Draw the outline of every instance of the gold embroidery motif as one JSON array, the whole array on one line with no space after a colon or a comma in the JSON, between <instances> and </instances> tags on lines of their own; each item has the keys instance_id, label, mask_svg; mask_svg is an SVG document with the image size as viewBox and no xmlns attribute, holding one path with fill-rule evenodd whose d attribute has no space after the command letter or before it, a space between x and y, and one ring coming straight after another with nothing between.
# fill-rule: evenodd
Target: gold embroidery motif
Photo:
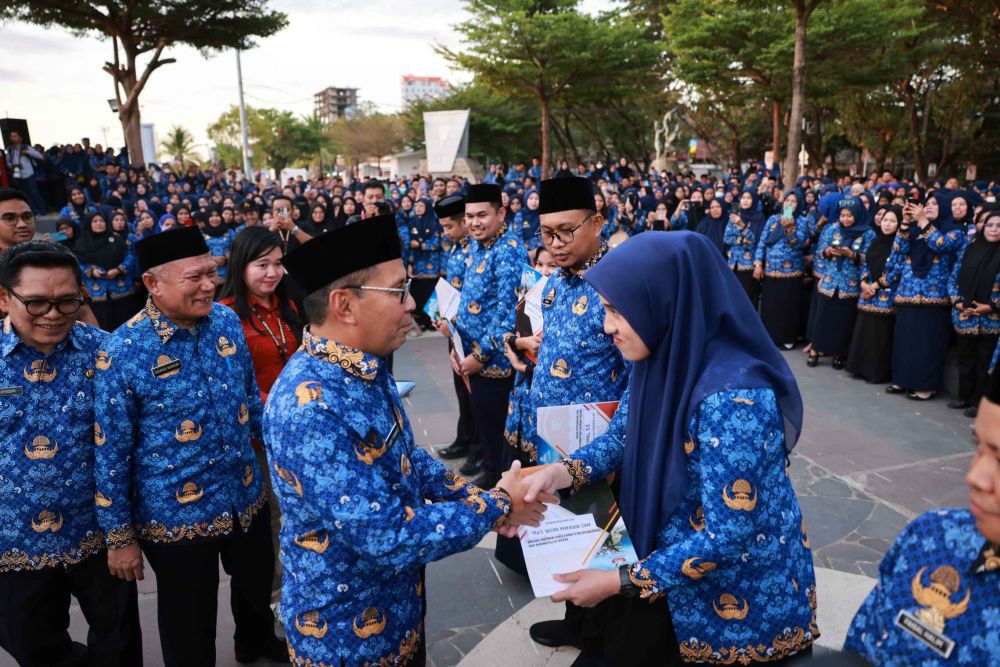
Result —
<instances>
[{"instance_id":1,"label":"gold embroidery motif","mask_svg":"<svg viewBox=\"0 0 1000 667\"><path fill-rule=\"evenodd\" d=\"M373 607L367 607L361 615L362 626L358 626L358 617L355 617L352 624L355 635L362 639L381 634L384 630L387 620L385 613L381 611L381 620L379 620L380 611Z\"/></svg>"},{"instance_id":2,"label":"gold embroidery motif","mask_svg":"<svg viewBox=\"0 0 1000 667\"><path fill-rule=\"evenodd\" d=\"M486 266L486 262L485 259L481 261L481 263L476 267L475 272L478 274L482 274L485 270Z\"/></svg>"},{"instance_id":3,"label":"gold embroidery motif","mask_svg":"<svg viewBox=\"0 0 1000 667\"><path fill-rule=\"evenodd\" d=\"M550 306L553 302L555 297L555 289L554 287L550 289L543 301L544 305Z\"/></svg>"},{"instance_id":4,"label":"gold embroidery motif","mask_svg":"<svg viewBox=\"0 0 1000 667\"><path fill-rule=\"evenodd\" d=\"M691 578L696 580L715 570L717 566L714 562L704 561L698 557L693 557L684 561L681 569L683 574Z\"/></svg>"},{"instance_id":5,"label":"gold embroidery motif","mask_svg":"<svg viewBox=\"0 0 1000 667\"><path fill-rule=\"evenodd\" d=\"M57 442L51 442L47 436L39 435L34 438L31 443L24 446L23 450L28 459L35 460L45 460L52 459L59 452L59 446Z\"/></svg>"},{"instance_id":6,"label":"gold embroidery motif","mask_svg":"<svg viewBox=\"0 0 1000 667\"><path fill-rule=\"evenodd\" d=\"M102 350L98 352L97 357L95 363L96 368L103 371L110 368L112 359L108 352Z\"/></svg>"},{"instance_id":7,"label":"gold embroidery motif","mask_svg":"<svg viewBox=\"0 0 1000 667\"><path fill-rule=\"evenodd\" d=\"M417 596L422 596L424 587L423 585L423 581L422 580L418 580L418 581L415 588Z\"/></svg>"},{"instance_id":8,"label":"gold embroidery motif","mask_svg":"<svg viewBox=\"0 0 1000 667\"><path fill-rule=\"evenodd\" d=\"M712 602L713 609L718 616L724 620L743 620L747 615L749 611L749 605L745 598L738 598L733 595L728 593L723 593L719 598L718 602L721 607L717 606L716 601Z\"/></svg>"},{"instance_id":9,"label":"gold embroidery motif","mask_svg":"<svg viewBox=\"0 0 1000 667\"><path fill-rule=\"evenodd\" d=\"M786 628L783 633L772 640L770 649L762 644L739 647L734 645L716 648L706 642L692 639L679 643L679 649L684 662L705 662L728 665L737 663L745 665L755 662L773 662L795 654L812 644L818 635L809 635L803 628Z\"/></svg>"},{"instance_id":10,"label":"gold embroidery motif","mask_svg":"<svg viewBox=\"0 0 1000 667\"><path fill-rule=\"evenodd\" d=\"M952 602L951 597L961 590L961 577L955 568L946 565L936 568L930 575L930 586L926 587L922 584L922 576L928 566L922 567L913 578L911 586L914 600L923 607L916 612L917 618L941 634L944 630L946 621L964 614L971 597L971 589L967 588L964 598L957 602Z\"/></svg>"},{"instance_id":11,"label":"gold embroidery motif","mask_svg":"<svg viewBox=\"0 0 1000 667\"><path fill-rule=\"evenodd\" d=\"M111 499L105 496L99 491L95 493L95 504L99 507L105 508L110 507L113 503Z\"/></svg>"},{"instance_id":12,"label":"gold embroidery motif","mask_svg":"<svg viewBox=\"0 0 1000 667\"><path fill-rule=\"evenodd\" d=\"M385 453L387 449L387 443L378 444L379 437L375 429L371 429L368 434L367 441L359 440L354 444L354 451L358 459L368 465L371 465Z\"/></svg>"},{"instance_id":13,"label":"gold embroidery motif","mask_svg":"<svg viewBox=\"0 0 1000 667\"><path fill-rule=\"evenodd\" d=\"M409 630L400 642L399 651L399 656L401 661L415 655L419 649L420 645L420 634L412 630ZM418 591L418 597L420 594Z\"/></svg>"},{"instance_id":14,"label":"gold embroidery motif","mask_svg":"<svg viewBox=\"0 0 1000 667\"><path fill-rule=\"evenodd\" d=\"M94 441L96 446L101 446L105 444L106 440L106 436L103 431L99 423L95 422L94 427Z\"/></svg>"},{"instance_id":15,"label":"gold embroidery motif","mask_svg":"<svg viewBox=\"0 0 1000 667\"><path fill-rule=\"evenodd\" d=\"M463 502L468 506L474 510L475 514L483 514L487 508L487 503L481 496L475 495L471 495Z\"/></svg>"},{"instance_id":16,"label":"gold embroidery motif","mask_svg":"<svg viewBox=\"0 0 1000 667\"><path fill-rule=\"evenodd\" d=\"M314 530L293 538L294 543L300 547L321 554L327 550L330 542L328 533L324 531L321 539L319 531Z\"/></svg>"},{"instance_id":17,"label":"gold embroidery motif","mask_svg":"<svg viewBox=\"0 0 1000 667\"><path fill-rule=\"evenodd\" d=\"M444 474L445 480L444 487L454 491L460 489L468 483L465 478L453 472L449 471Z\"/></svg>"},{"instance_id":18,"label":"gold embroidery motif","mask_svg":"<svg viewBox=\"0 0 1000 667\"><path fill-rule=\"evenodd\" d=\"M23 377L28 381L34 383L40 382L45 383L53 381L57 374L57 370L46 360L34 360L23 369Z\"/></svg>"},{"instance_id":19,"label":"gold embroidery motif","mask_svg":"<svg viewBox=\"0 0 1000 667\"><path fill-rule=\"evenodd\" d=\"M238 414L238 420L239 424L244 425L248 422L249 418L248 408L245 403L241 403Z\"/></svg>"},{"instance_id":20,"label":"gold embroidery motif","mask_svg":"<svg viewBox=\"0 0 1000 667\"><path fill-rule=\"evenodd\" d=\"M225 336L220 336L216 344L216 350L218 354L224 358L231 356L236 353L237 349L236 345Z\"/></svg>"},{"instance_id":21,"label":"gold embroidery motif","mask_svg":"<svg viewBox=\"0 0 1000 667\"><path fill-rule=\"evenodd\" d=\"M577 300L572 307L572 312L577 315L580 316L584 315L588 310L588 299L586 295L581 295Z\"/></svg>"},{"instance_id":22,"label":"gold embroidery motif","mask_svg":"<svg viewBox=\"0 0 1000 667\"><path fill-rule=\"evenodd\" d=\"M202 434L202 429L199 423L190 420L183 420L177 429L175 429L175 439L181 443L198 441Z\"/></svg>"},{"instance_id":23,"label":"gold embroidery motif","mask_svg":"<svg viewBox=\"0 0 1000 667\"><path fill-rule=\"evenodd\" d=\"M1000 570L1000 555L997 553L1000 548L996 545L991 545L983 551L984 562L982 567L986 571L993 571Z\"/></svg>"},{"instance_id":24,"label":"gold embroidery motif","mask_svg":"<svg viewBox=\"0 0 1000 667\"><path fill-rule=\"evenodd\" d=\"M462 280L456 276L451 279L451 285L457 289L461 289L462 287Z\"/></svg>"},{"instance_id":25,"label":"gold embroidery motif","mask_svg":"<svg viewBox=\"0 0 1000 667\"><path fill-rule=\"evenodd\" d=\"M311 356L336 364L352 375L364 380L371 381L376 377L379 364L375 361L368 361L361 350L342 345L332 340L324 339L314 336L307 328L303 334L302 346Z\"/></svg>"},{"instance_id":26,"label":"gold embroidery motif","mask_svg":"<svg viewBox=\"0 0 1000 667\"><path fill-rule=\"evenodd\" d=\"M79 563L105 547L104 534L100 531L87 533L81 540L78 546L62 553L56 554L47 553L36 556L30 556L22 550L12 549L0 555L0 572L39 570L59 565L71 565Z\"/></svg>"},{"instance_id":27,"label":"gold embroidery motif","mask_svg":"<svg viewBox=\"0 0 1000 667\"><path fill-rule=\"evenodd\" d=\"M252 467L248 465L245 467L243 476L242 481L244 487L248 487L252 484L254 477L254 473Z\"/></svg>"},{"instance_id":28,"label":"gold embroidery motif","mask_svg":"<svg viewBox=\"0 0 1000 667\"><path fill-rule=\"evenodd\" d=\"M559 358L550 367L550 375L557 378L564 379L569 379L572 375L572 370L566 360Z\"/></svg>"},{"instance_id":29,"label":"gold embroidery motif","mask_svg":"<svg viewBox=\"0 0 1000 667\"><path fill-rule=\"evenodd\" d=\"M412 467L410 462L408 458L404 452L400 459L400 467L401 471L404 476L409 476L412 471Z\"/></svg>"},{"instance_id":30,"label":"gold embroidery motif","mask_svg":"<svg viewBox=\"0 0 1000 667\"><path fill-rule=\"evenodd\" d=\"M63 524L63 518L61 514L57 514L48 510L43 510L38 514L37 519L33 518L31 524L34 531L38 533L49 532L55 533L59 531Z\"/></svg>"},{"instance_id":31,"label":"gold embroidery motif","mask_svg":"<svg viewBox=\"0 0 1000 667\"><path fill-rule=\"evenodd\" d=\"M404 506L404 522L410 522L415 516L415 512L412 507L408 506Z\"/></svg>"},{"instance_id":32,"label":"gold embroidery motif","mask_svg":"<svg viewBox=\"0 0 1000 667\"><path fill-rule=\"evenodd\" d=\"M802 545L806 548L811 548L811 544L807 532L804 517L801 522L801 530L802 536L801 541Z\"/></svg>"},{"instance_id":33,"label":"gold embroidery motif","mask_svg":"<svg viewBox=\"0 0 1000 667\"><path fill-rule=\"evenodd\" d=\"M300 480L294 472L279 467L277 463L273 464L274 469L278 476L292 487L301 498L303 495L302 486Z\"/></svg>"},{"instance_id":34,"label":"gold embroidery motif","mask_svg":"<svg viewBox=\"0 0 1000 667\"><path fill-rule=\"evenodd\" d=\"M645 599L652 602L661 597L664 593L655 591L658 583L657 580L653 579L649 570L642 566L641 562L633 565L628 568L628 572L630 580L634 585L640 589L640 599Z\"/></svg>"},{"instance_id":35,"label":"gold embroidery motif","mask_svg":"<svg viewBox=\"0 0 1000 667\"><path fill-rule=\"evenodd\" d=\"M482 309L479 303L473 300L469 305L467 309L469 313L476 315L480 314Z\"/></svg>"},{"instance_id":36,"label":"gold embroidery motif","mask_svg":"<svg viewBox=\"0 0 1000 667\"><path fill-rule=\"evenodd\" d=\"M758 498L757 492L747 480L739 479L732 483L733 496L731 498L727 491L730 485L724 485L722 492L723 499L726 505L732 510L749 512L754 510L756 506Z\"/></svg>"},{"instance_id":37,"label":"gold embroidery motif","mask_svg":"<svg viewBox=\"0 0 1000 667\"><path fill-rule=\"evenodd\" d=\"M302 635L318 639L322 639L328 633L328 625L325 619L320 616L318 611L305 612L301 616L301 622L298 614L295 618L295 627Z\"/></svg>"},{"instance_id":38,"label":"gold embroidery motif","mask_svg":"<svg viewBox=\"0 0 1000 667\"><path fill-rule=\"evenodd\" d=\"M737 397L732 399L734 403L740 404L744 404L752 407L755 403L751 400L746 398L741 397Z\"/></svg>"},{"instance_id":39,"label":"gold embroidery motif","mask_svg":"<svg viewBox=\"0 0 1000 667\"><path fill-rule=\"evenodd\" d=\"M322 402L323 398L322 389L321 385L315 381L304 381L295 388L294 393L297 399L297 407L301 407L311 402Z\"/></svg>"},{"instance_id":40,"label":"gold embroidery motif","mask_svg":"<svg viewBox=\"0 0 1000 667\"><path fill-rule=\"evenodd\" d=\"M705 528L704 514L703 507L699 505L694 515L689 517L689 523L696 532L699 532Z\"/></svg>"},{"instance_id":41,"label":"gold embroidery motif","mask_svg":"<svg viewBox=\"0 0 1000 667\"><path fill-rule=\"evenodd\" d=\"M198 501L204 496L204 490L199 487L195 482L188 482L183 485L183 487L175 492L175 499L181 504L186 504Z\"/></svg>"},{"instance_id":42,"label":"gold embroidery motif","mask_svg":"<svg viewBox=\"0 0 1000 667\"><path fill-rule=\"evenodd\" d=\"M683 444L685 455L691 455L695 448L695 442L688 433L688 438Z\"/></svg>"}]
</instances>

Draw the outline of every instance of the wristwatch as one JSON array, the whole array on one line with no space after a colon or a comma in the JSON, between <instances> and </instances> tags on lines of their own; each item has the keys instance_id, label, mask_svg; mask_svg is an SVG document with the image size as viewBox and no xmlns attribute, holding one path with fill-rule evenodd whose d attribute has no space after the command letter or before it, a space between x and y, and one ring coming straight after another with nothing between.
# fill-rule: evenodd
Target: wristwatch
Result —
<instances>
[{"instance_id":1,"label":"wristwatch","mask_svg":"<svg viewBox=\"0 0 1000 667\"><path fill-rule=\"evenodd\" d=\"M620 584L620 588L618 594L624 597L630 598L639 596L640 591L639 587L634 584L630 575L630 565L623 565L618 568Z\"/></svg>"}]
</instances>

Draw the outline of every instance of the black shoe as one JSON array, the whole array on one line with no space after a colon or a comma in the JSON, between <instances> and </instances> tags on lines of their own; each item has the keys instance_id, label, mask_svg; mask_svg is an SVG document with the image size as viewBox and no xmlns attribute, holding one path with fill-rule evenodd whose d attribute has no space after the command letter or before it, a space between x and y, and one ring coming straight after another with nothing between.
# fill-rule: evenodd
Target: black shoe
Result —
<instances>
[{"instance_id":1,"label":"black shoe","mask_svg":"<svg viewBox=\"0 0 1000 667\"><path fill-rule=\"evenodd\" d=\"M971 418L976 418L978 414L978 407L967 407L963 412L964 416Z\"/></svg>"},{"instance_id":2,"label":"black shoe","mask_svg":"<svg viewBox=\"0 0 1000 667\"><path fill-rule=\"evenodd\" d=\"M918 396L917 392L909 391L911 392L907 392L907 398L911 400L918 401L922 402L932 400L936 396L936 392L931 392L929 396L923 397Z\"/></svg>"},{"instance_id":3,"label":"black shoe","mask_svg":"<svg viewBox=\"0 0 1000 667\"><path fill-rule=\"evenodd\" d=\"M963 400L954 400L947 403L947 408L952 409L957 409L964 410L972 407L969 403Z\"/></svg>"},{"instance_id":4,"label":"black shoe","mask_svg":"<svg viewBox=\"0 0 1000 667\"><path fill-rule=\"evenodd\" d=\"M276 663L287 664L291 663L287 643L273 636L265 641L265 645L252 650L248 650L238 645L235 648L235 657L237 661L242 664L250 664L264 658Z\"/></svg>"},{"instance_id":5,"label":"black shoe","mask_svg":"<svg viewBox=\"0 0 1000 667\"><path fill-rule=\"evenodd\" d=\"M843 357L834 357L832 363L832 368L835 370L842 370L845 365L845 361Z\"/></svg>"},{"instance_id":6,"label":"black shoe","mask_svg":"<svg viewBox=\"0 0 1000 667\"><path fill-rule=\"evenodd\" d=\"M894 395L906 393L906 391L904 388L894 384L889 384L885 390L887 394L894 394Z\"/></svg>"},{"instance_id":7,"label":"black shoe","mask_svg":"<svg viewBox=\"0 0 1000 667\"><path fill-rule=\"evenodd\" d=\"M569 623L564 620L551 620L536 623L530 626L529 633L532 640L541 645L549 647L571 646L579 648L582 642L580 637L570 629Z\"/></svg>"},{"instance_id":8,"label":"black shoe","mask_svg":"<svg viewBox=\"0 0 1000 667\"><path fill-rule=\"evenodd\" d=\"M813 368L818 366L819 356L815 354L810 353L807 360L807 366Z\"/></svg>"},{"instance_id":9,"label":"black shoe","mask_svg":"<svg viewBox=\"0 0 1000 667\"><path fill-rule=\"evenodd\" d=\"M475 475L481 472L483 468L483 459L480 458L470 459L458 469L462 475L467 476Z\"/></svg>"},{"instance_id":10,"label":"black shoe","mask_svg":"<svg viewBox=\"0 0 1000 667\"><path fill-rule=\"evenodd\" d=\"M467 457L469 449L468 445L462 445L458 443L453 443L452 445L438 449L437 454L443 459L449 460Z\"/></svg>"}]
</instances>

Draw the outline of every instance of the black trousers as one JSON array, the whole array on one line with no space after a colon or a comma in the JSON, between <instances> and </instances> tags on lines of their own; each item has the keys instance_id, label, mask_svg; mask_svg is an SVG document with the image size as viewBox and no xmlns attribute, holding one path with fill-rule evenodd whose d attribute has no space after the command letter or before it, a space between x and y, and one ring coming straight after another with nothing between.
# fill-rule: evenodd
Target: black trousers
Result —
<instances>
[{"instance_id":1,"label":"black trousers","mask_svg":"<svg viewBox=\"0 0 1000 667\"><path fill-rule=\"evenodd\" d=\"M735 274L739 282L750 300L755 311L758 310L761 293L761 282L753 278L753 269L749 270L736 270Z\"/></svg>"},{"instance_id":2,"label":"black trousers","mask_svg":"<svg viewBox=\"0 0 1000 667\"><path fill-rule=\"evenodd\" d=\"M142 665L141 632L139 622L136 583L123 581L111 575L107 565L107 551L101 551L78 564L67 567L51 567L35 571L0 573L0 647L9 652L21 667L83 667L129 667ZM86 648L71 641L68 631L71 596L76 597L89 626Z\"/></svg>"},{"instance_id":3,"label":"black trousers","mask_svg":"<svg viewBox=\"0 0 1000 667\"><path fill-rule=\"evenodd\" d=\"M472 455L481 455L470 398L470 392L461 376L453 372L453 382L459 410L459 417L454 444L469 447Z\"/></svg>"},{"instance_id":4,"label":"black trousers","mask_svg":"<svg viewBox=\"0 0 1000 667\"><path fill-rule=\"evenodd\" d=\"M423 309L433 292L438 280L437 278L415 278L412 280L411 293L415 302L415 309L413 313L413 317L422 328L432 328L433 324L427 314Z\"/></svg>"},{"instance_id":5,"label":"black trousers","mask_svg":"<svg viewBox=\"0 0 1000 667\"><path fill-rule=\"evenodd\" d=\"M234 638L237 646L251 652L274 640L274 618L269 605L274 567L270 523L270 508L265 503L244 534L235 518L233 533L223 538L169 543L143 542L143 551L156 575L158 596L158 624L165 667L212 667L215 663L215 649L220 556L224 571L231 576L231 608L236 627Z\"/></svg>"},{"instance_id":6,"label":"black trousers","mask_svg":"<svg viewBox=\"0 0 1000 667\"><path fill-rule=\"evenodd\" d=\"M981 335L963 335L959 334L956 341L957 361L959 381L959 398L973 406L977 406L984 392L991 359L1000 337L991 334Z\"/></svg>"},{"instance_id":7,"label":"black trousers","mask_svg":"<svg viewBox=\"0 0 1000 667\"><path fill-rule=\"evenodd\" d=\"M507 378L485 378L480 375L472 375L470 379L471 388L470 401L482 448L485 476L491 488L500 477L503 451L506 445L504 434L509 398L514 382L513 374Z\"/></svg>"}]
</instances>

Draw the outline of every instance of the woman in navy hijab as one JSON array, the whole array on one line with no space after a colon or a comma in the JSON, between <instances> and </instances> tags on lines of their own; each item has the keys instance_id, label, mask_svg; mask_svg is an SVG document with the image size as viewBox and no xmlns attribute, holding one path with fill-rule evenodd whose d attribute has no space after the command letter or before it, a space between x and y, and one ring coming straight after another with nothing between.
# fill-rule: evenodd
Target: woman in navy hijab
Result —
<instances>
[{"instance_id":1,"label":"woman in navy hijab","mask_svg":"<svg viewBox=\"0 0 1000 667\"><path fill-rule=\"evenodd\" d=\"M597 290L606 309L605 329L633 367L628 391L607 433L562 462L535 469L526 501L537 492L581 487L621 469L620 509L640 561L612 571L586 569L555 576L569 587L552 597L588 607L611 597L604 660L609 665L668 665L705 661L727 664L774 663L808 651L817 635L814 571L804 523L786 468L802 426L803 406L794 377L712 242L701 234L686 232L648 232L612 251L583 278Z\"/></svg>"}]
</instances>

